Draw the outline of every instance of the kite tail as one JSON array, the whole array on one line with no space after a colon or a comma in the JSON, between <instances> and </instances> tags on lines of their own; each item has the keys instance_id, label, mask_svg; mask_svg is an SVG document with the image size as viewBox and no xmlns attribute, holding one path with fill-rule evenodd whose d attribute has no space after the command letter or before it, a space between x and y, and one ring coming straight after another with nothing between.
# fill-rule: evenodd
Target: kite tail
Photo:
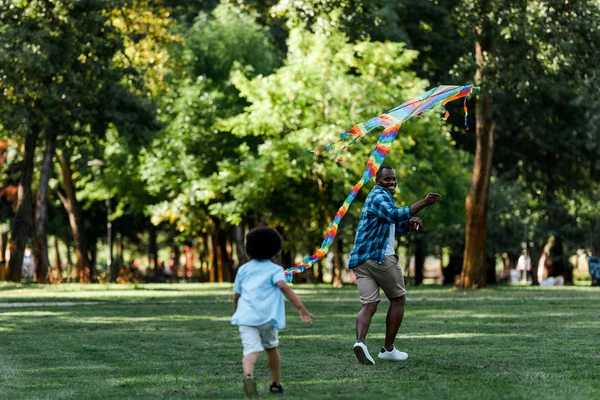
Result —
<instances>
[{"instance_id":1,"label":"kite tail","mask_svg":"<svg viewBox=\"0 0 600 400\"><path fill-rule=\"evenodd\" d=\"M468 115L467 101L468 95L464 97L464 111L465 115L464 117L465 129L468 130L469 130L467 119ZM472 88L471 91L470 90L469 95L473 90Z\"/></svg>"},{"instance_id":2,"label":"kite tail","mask_svg":"<svg viewBox=\"0 0 600 400\"><path fill-rule=\"evenodd\" d=\"M311 267L317 262L322 259L327 252L337 233L339 223L344 216L363 185L369 181L371 177L375 175L390 150L391 146L397 135L400 125L392 125L393 121L385 116L377 117L381 125L387 127L380 136L375 149L372 153L367 163L366 168L360 181L355 185L343 204L338 210L326 233L320 248L312 255L305 258L302 262L298 262L296 265L285 270L286 282L291 283L294 275L302 272L307 268Z\"/></svg>"},{"instance_id":3,"label":"kite tail","mask_svg":"<svg viewBox=\"0 0 600 400\"><path fill-rule=\"evenodd\" d=\"M323 147L320 147L312 150L308 149L309 150L305 150L300 154L309 153L315 153L317 154L324 151L328 150L336 144L341 142L345 140L351 136L357 136L349 145L355 143L358 138L363 136L366 132L361 129L361 125L365 124L360 124L355 126L350 130L343 133L339 135L339 139L334 141ZM348 147L347 145L342 148L344 149Z\"/></svg>"},{"instance_id":4,"label":"kite tail","mask_svg":"<svg viewBox=\"0 0 600 400\"><path fill-rule=\"evenodd\" d=\"M356 137L351 142L344 146L342 148L338 154L338 162L342 161L342 153L347 147L354 144L363 136L379 126L387 126L385 120L387 121L390 118L381 118L384 116L379 116L373 118L366 122L355 125L352 129L341 134L338 140L332 142L325 146L311 150L305 150L300 154L309 153L319 153L328 150L336 144L345 140L351 136Z\"/></svg>"}]
</instances>

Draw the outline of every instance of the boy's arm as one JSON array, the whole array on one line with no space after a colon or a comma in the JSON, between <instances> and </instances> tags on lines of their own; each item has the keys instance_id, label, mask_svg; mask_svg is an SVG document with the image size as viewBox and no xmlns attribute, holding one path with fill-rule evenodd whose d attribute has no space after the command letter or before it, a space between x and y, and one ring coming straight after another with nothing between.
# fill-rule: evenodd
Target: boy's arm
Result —
<instances>
[{"instance_id":1,"label":"boy's arm","mask_svg":"<svg viewBox=\"0 0 600 400\"><path fill-rule=\"evenodd\" d=\"M239 298L242 296L239 293L235 293L233 302L234 304L234 313L237 309Z\"/></svg>"},{"instance_id":2,"label":"boy's arm","mask_svg":"<svg viewBox=\"0 0 600 400\"><path fill-rule=\"evenodd\" d=\"M316 317L314 315L310 314L290 286L288 286L286 282L282 280L276 282L277 286L291 303L297 308L300 314L303 321L306 322L311 322Z\"/></svg>"}]
</instances>

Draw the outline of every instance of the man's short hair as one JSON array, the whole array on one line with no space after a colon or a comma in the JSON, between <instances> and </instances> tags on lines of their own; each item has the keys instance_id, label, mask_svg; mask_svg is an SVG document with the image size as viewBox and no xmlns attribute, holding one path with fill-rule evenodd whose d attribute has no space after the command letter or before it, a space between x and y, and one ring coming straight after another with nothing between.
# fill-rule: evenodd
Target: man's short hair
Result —
<instances>
[{"instance_id":1,"label":"man's short hair","mask_svg":"<svg viewBox=\"0 0 600 400\"><path fill-rule=\"evenodd\" d=\"M376 174L376 179L379 179L384 170L392 170L393 172L393 168L389 166L385 166L385 165L380 167Z\"/></svg>"},{"instance_id":2,"label":"man's short hair","mask_svg":"<svg viewBox=\"0 0 600 400\"><path fill-rule=\"evenodd\" d=\"M282 237L274 228L264 226L266 227L258 227L250 230L246 236L246 254L253 259L260 260L270 260L282 250Z\"/></svg>"}]
</instances>

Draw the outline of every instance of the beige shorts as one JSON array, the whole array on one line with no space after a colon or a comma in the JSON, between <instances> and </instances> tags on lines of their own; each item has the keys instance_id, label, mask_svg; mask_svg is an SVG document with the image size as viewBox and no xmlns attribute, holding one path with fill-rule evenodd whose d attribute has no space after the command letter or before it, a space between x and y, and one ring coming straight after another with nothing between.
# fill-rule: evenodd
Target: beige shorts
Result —
<instances>
[{"instance_id":1,"label":"beige shorts","mask_svg":"<svg viewBox=\"0 0 600 400\"><path fill-rule=\"evenodd\" d=\"M243 346L243 355L245 356L250 353L263 351L263 350L277 347L279 343L278 338L278 331L271 322L269 322L259 326L239 326L239 330Z\"/></svg>"},{"instance_id":2,"label":"beige shorts","mask_svg":"<svg viewBox=\"0 0 600 400\"><path fill-rule=\"evenodd\" d=\"M359 292L361 303L364 304L379 302L380 298L379 289L382 288L388 299L398 298L405 295L406 291L403 272L399 265L397 255L384 256L383 264L379 264L372 260L368 260L354 268L353 271L356 277L356 281Z\"/></svg>"}]
</instances>

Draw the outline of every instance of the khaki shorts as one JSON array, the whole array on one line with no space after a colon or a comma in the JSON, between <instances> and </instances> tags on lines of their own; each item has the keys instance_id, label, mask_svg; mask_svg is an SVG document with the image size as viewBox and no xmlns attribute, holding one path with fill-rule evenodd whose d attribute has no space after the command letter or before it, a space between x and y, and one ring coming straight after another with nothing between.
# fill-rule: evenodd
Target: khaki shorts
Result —
<instances>
[{"instance_id":1,"label":"khaki shorts","mask_svg":"<svg viewBox=\"0 0 600 400\"><path fill-rule=\"evenodd\" d=\"M353 271L356 277L356 281L359 292L360 298L362 304L375 303L380 301L379 289L382 288L388 299L392 299L404 296L406 292L403 272L399 265L397 255L384 256L383 264L379 264L372 260L368 260L354 268Z\"/></svg>"},{"instance_id":2,"label":"khaki shorts","mask_svg":"<svg viewBox=\"0 0 600 400\"><path fill-rule=\"evenodd\" d=\"M269 322L259 326L239 326L239 330L243 346L243 355L245 356L250 353L263 351L263 350L277 347L279 343L278 338L278 331L271 322Z\"/></svg>"}]
</instances>

